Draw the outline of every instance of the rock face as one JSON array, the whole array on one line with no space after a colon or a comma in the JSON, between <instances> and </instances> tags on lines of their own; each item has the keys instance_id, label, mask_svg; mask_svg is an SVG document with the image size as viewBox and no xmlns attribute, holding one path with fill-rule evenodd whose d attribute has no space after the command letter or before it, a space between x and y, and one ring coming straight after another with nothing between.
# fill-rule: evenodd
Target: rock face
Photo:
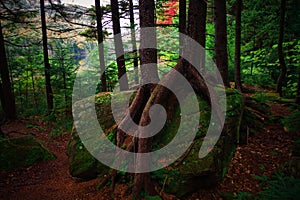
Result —
<instances>
[{"instance_id":1,"label":"rock face","mask_svg":"<svg viewBox=\"0 0 300 200\"><path fill-rule=\"evenodd\" d=\"M235 149L239 139L239 129L242 118L243 104L242 95L235 90L229 89L227 92L227 114L225 124L221 136L213 149L206 157L199 159L198 154L209 123L210 115L208 106L204 103L200 103L201 116L199 129L197 135L198 136L190 150L183 160L180 160L165 168L152 173L152 177L158 181L159 185L164 185L164 191L168 193L174 194L178 197L181 197L185 195L196 191L201 188L207 188L215 186L224 176L227 172L227 168L235 151ZM167 130L165 135L171 134L175 131Z\"/></svg>"},{"instance_id":2,"label":"rock face","mask_svg":"<svg viewBox=\"0 0 300 200\"><path fill-rule=\"evenodd\" d=\"M225 126L223 130L220 138L214 148L206 157L199 159L198 154L209 124L210 118L210 110L208 105L200 100L199 105L201 111L199 129L195 139L192 145L186 153L173 164L163 169L151 173L153 180L157 183L158 187L164 187L164 191L168 193L174 194L179 198L189 193L197 191L199 188L210 187L217 184L224 176L234 152L239 139L239 129L243 113L243 99L241 94L237 91L233 89L227 89L227 110ZM95 177L102 173L106 173L109 169L100 163L89 154L81 142L75 130L74 129L68 148L68 153L71 164L70 172L72 176L87 179ZM99 123L104 131L111 130L115 122L112 115L110 107L110 94L106 93L96 95L95 100L95 105ZM158 149L169 143L176 134L180 120L180 112L176 112L167 123L163 130L154 137L153 147ZM84 102L79 102L79 104L84 104Z\"/></svg>"},{"instance_id":3,"label":"rock face","mask_svg":"<svg viewBox=\"0 0 300 200\"><path fill-rule=\"evenodd\" d=\"M11 138L0 138L0 171L7 170L11 170L22 167L27 167L32 165L38 162L51 159L55 159L55 156L47 150L37 141L31 136L23 136L25 137Z\"/></svg>"},{"instance_id":4,"label":"rock face","mask_svg":"<svg viewBox=\"0 0 300 200\"><path fill-rule=\"evenodd\" d=\"M75 128L72 130L72 135L68 145L67 152L69 159L70 163L70 167L69 171L72 176L75 177L87 180L95 178L99 175L103 174L108 172L109 168L102 164L89 153L82 142ZM111 108L111 98L112 98L110 93L101 93L94 96L95 100L95 107L98 118L98 121L101 127L104 132L109 132L109 137L114 138L113 136L115 132L112 128L115 123ZM86 101L83 100L76 103L76 106L86 105Z\"/></svg>"}]
</instances>

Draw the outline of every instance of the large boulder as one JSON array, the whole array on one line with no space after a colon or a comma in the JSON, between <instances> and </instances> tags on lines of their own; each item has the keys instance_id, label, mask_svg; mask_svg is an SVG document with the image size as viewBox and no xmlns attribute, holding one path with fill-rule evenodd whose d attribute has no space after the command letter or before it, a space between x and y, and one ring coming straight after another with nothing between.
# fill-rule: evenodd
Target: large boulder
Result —
<instances>
[{"instance_id":1,"label":"large boulder","mask_svg":"<svg viewBox=\"0 0 300 200\"><path fill-rule=\"evenodd\" d=\"M210 110L207 104L203 102L200 102L201 115L199 129L197 135L192 147L188 151L188 153L171 165L163 169L153 172L152 176L161 186L164 185L164 191L168 193L174 194L178 197L181 197L189 193L195 192L201 188L207 188L215 186L223 178L227 171L227 168L234 154L239 138L239 129L242 118L243 108L243 99L241 94L237 90L231 89L226 90L227 96L227 111L225 124L220 137L217 143L210 153L205 157L199 160L199 151L209 124L210 116ZM174 130L173 126L166 130L164 134L166 138L172 138L174 133L176 134L176 129ZM160 142L167 144L169 140L162 139Z\"/></svg>"},{"instance_id":2,"label":"large boulder","mask_svg":"<svg viewBox=\"0 0 300 200\"><path fill-rule=\"evenodd\" d=\"M158 187L164 187L164 191L175 195L181 197L191 192L197 191L200 188L214 186L223 178L234 152L239 139L239 129L243 113L243 99L241 94L237 90L231 89L227 89L227 110L225 126L217 143L211 152L205 157L200 160L198 156L201 145L209 124L210 118L210 108L205 102L199 101L200 111L201 109L199 129L195 139L192 145L186 153L173 164L165 168L151 173L153 180L157 182ZM68 148L68 153L71 164L70 171L71 175L77 177L87 179L95 177L103 173L107 173L109 168L100 163L88 153L81 141L76 130L74 130ZM111 94L107 93L103 93L95 96L95 106L97 113L99 123L104 131L109 131L115 135L114 126L115 122L111 112ZM167 123L163 130L154 137L153 147L158 149L169 143L176 134L180 120L180 111L178 107L178 113L175 109L175 114L171 115L171 119L168 119ZM79 105L85 105L84 100L75 104Z\"/></svg>"},{"instance_id":3,"label":"large boulder","mask_svg":"<svg viewBox=\"0 0 300 200\"><path fill-rule=\"evenodd\" d=\"M31 136L22 136L24 137L12 138L0 138L0 171L7 170L11 170L22 167L27 167L33 165L38 162L51 159L55 159L55 156L46 149L36 140Z\"/></svg>"},{"instance_id":4,"label":"large boulder","mask_svg":"<svg viewBox=\"0 0 300 200\"><path fill-rule=\"evenodd\" d=\"M83 179L87 180L95 178L99 175L107 173L110 169L104 165L94 158L85 147L80 138L76 129L73 127L72 135L67 148L67 154L69 158L70 166L69 173L74 177ZM89 98L94 98L95 106L96 113L98 117L98 121L102 129L105 133L108 132L108 137L112 140L114 139L114 135L116 131L115 121L112 114L111 105L111 100L112 98L111 93L101 93ZM77 102L74 106L85 106L88 110L91 106L88 105L88 99L84 99ZM132 91L126 92L119 93L117 99L122 102L122 95L131 94Z\"/></svg>"}]
</instances>

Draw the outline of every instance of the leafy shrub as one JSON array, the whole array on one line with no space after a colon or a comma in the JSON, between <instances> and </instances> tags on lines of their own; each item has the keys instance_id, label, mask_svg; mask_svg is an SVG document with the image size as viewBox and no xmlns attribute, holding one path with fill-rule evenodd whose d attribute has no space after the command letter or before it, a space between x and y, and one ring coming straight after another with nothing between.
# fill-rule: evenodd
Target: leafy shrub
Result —
<instances>
[{"instance_id":1,"label":"leafy shrub","mask_svg":"<svg viewBox=\"0 0 300 200\"><path fill-rule=\"evenodd\" d=\"M296 178L280 174L274 174L268 182L268 187L257 194L259 194L259 199L271 200L278 199L278 200L285 199L299 199L300 189L300 179L296 179Z\"/></svg>"},{"instance_id":2,"label":"leafy shrub","mask_svg":"<svg viewBox=\"0 0 300 200\"><path fill-rule=\"evenodd\" d=\"M286 127L288 130L293 131L293 130L295 131L300 130L300 110L299 108L297 109L293 111L292 111L290 115L283 118L281 121L284 127Z\"/></svg>"}]
</instances>

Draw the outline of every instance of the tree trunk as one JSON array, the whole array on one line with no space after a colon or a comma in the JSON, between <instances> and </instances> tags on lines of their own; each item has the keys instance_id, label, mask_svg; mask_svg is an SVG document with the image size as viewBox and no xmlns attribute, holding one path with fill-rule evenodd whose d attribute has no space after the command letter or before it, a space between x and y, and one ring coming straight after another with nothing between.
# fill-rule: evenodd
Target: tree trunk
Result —
<instances>
[{"instance_id":1,"label":"tree trunk","mask_svg":"<svg viewBox=\"0 0 300 200\"><path fill-rule=\"evenodd\" d=\"M183 34L186 34L187 30L186 29L187 19L186 10L187 6L186 4L186 0L179 0L179 32ZM184 41L182 37L179 38L180 55L182 54L182 50L185 48L183 48L185 44L184 45Z\"/></svg>"},{"instance_id":2,"label":"tree trunk","mask_svg":"<svg viewBox=\"0 0 300 200\"><path fill-rule=\"evenodd\" d=\"M157 49L144 48L148 44L157 44L156 40L155 23L155 4L154 0L139 0L140 10L140 19L141 35L140 52L141 74L141 83L145 94L149 94L153 91L154 85L143 85L149 81L154 82L158 82L157 64ZM151 180L150 173L136 173L134 179L133 195L138 198L142 189L145 189L149 195L155 195L156 193L154 186ZM151 151L152 145L152 138L138 138L138 153L145 153ZM139 121L139 126L144 126L150 122L149 115L148 111L145 112L145 107L143 107L141 118ZM139 162L140 159L138 154L137 158L137 167L143 167L141 165L146 165L149 163L143 163ZM154 68L149 68L146 64L154 64ZM153 30L143 30L147 27L153 27ZM148 97L146 101L148 101Z\"/></svg>"},{"instance_id":3,"label":"tree trunk","mask_svg":"<svg viewBox=\"0 0 300 200\"><path fill-rule=\"evenodd\" d=\"M102 15L102 10L100 0L95 0L96 13L97 29L97 38L98 42L99 58L100 65L101 79L101 90L102 92L106 92L107 91L106 82L105 66L104 47L103 42L104 38L103 34Z\"/></svg>"},{"instance_id":4,"label":"tree trunk","mask_svg":"<svg viewBox=\"0 0 300 200\"><path fill-rule=\"evenodd\" d=\"M230 87L229 81L228 78L228 63L227 42L227 31L226 10L226 1L224 0L214 0L215 9L214 12L215 33L215 56L216 64L218 68L223 79L224 84L226 87Z\"/></svg>"},{"instance_id":5,"label":"tree trunk","mask_svg":"<svg viewBox=\"0 0 300 200\"><path fill-rule=\"evenodd\" d=\"M296 103L300 105L300 69L299 67L298 78L298 83L296 95Z\"/></svg>"},{"instance_id":6,"label":"tree trunk","mask_svg":"<svg viewBox=\"0 0 300 200\"><path fill-rule=\"evenodd\" d=\"M4 113L5 117L9 118L10 119L16 118L16 111L15 98L13 92L9 75L9 72L5 48L4 38L2 30L1 19L0 22L0 63L1 83L1 101L2 109Z\"/></svg>"},{"instance_id":7,"label":"tree trunk","mask_svg":"<svg viewBox=\"0 0 300 200\"><path fill-rule=\"evenodd\" d=\"M199 7L200 5L199 18L200 24L199 31L200 37L199 42L202 47L205 48L206 44L206 25L207 9L207 1L205 0L200 0ZM204 57L205 59L205 54Z\"/></svg>"},{"instance_id":8,"label":"tree trunk","mask_svg":"<svg viewBox=\"0 0 300 200\"><path fill-rule=\"evenodd\" d=\"M41 17L42 25L42 32L43 46L44 62L45 74L46 92L47 106L48 114L50 114L53 110L53 93L51 85L51 76L50 69L51 69L49 61L48 51L47 32L46 22L45 9L44 0L40 0Z\"/></svg>"},{"instance_id":9,"label":"tree trunk","mask_svg":"<svg viewBox=\"0 0 300 200\"><path fill-rule=\"evenodd\" d=\"M135 75L135 84L139 84L139 80L138 65L138 57L137 48L136 39L135 22L134 12L133 1L131 0L129 0L129 8L130 20L131 36L131 40L133 52L132 52L134 57L133 60Z\"/></svg>"},{"instance_id":10,"label":"tree trunk","mask_svg":"<svg viewBox=\"0 0 300 200\"><path fill-rule=\"evenodd\" d=\"M124 51L122 39L121 35L120 20L119 9L118 0L111 0L111 8L112 16L113 28L114 38L115 50L117 59L118 73L118 77L120 85L120 90L128 90L129 88L128 84L128 80L126 72L125 60L124 55ZM120 78L123 77L122 79Z\"/></svg>"},{"instance_id":11,"label":"tree trunk","mask_svg":"<svg viewBox=\"0 0 300 200\"><path fill-rule=\"evenodd\" d=\"M240 60L241 52L241 16L242 4L242 0L236 0L236 22L235 45L235 60L234 64L235 76L235 88L239 90L240 91L242 91L241 74L241 58Z\"/></svg>"},{"instance_id":12,"label":"tree trunk","mask_svg":"<svg viewBox=\"0 0 300 200\"><path fill-rule=\"evenodd\" d=\"M286 76L287 70L287 69L284 58L283 48L284 32L285 16L286 2L285 0L281 0L280 11L280 25L279 30L278 49L278 53L279 61L281 68L281 72L278 78L277 83L277 91L282 98L282 92L283 82Z\"/></svg>"},{"instance_id":13,"label":"tree trunk","mask_svg":"<svg viewBox=\"0 0 300 200\"><path fill-rule=\"evenodd\" d=\"M152 106L157 104L162 105L166 108L167 107L176 107L176 101L172 101L173 94L163 86L157 85L151 94L143 111L139 122L139 126L142 127L152 122L149 116L149 111ZM175 70L170 72L164 79L164 82L172 85L176 84L177 78L173 71L176 71L183 75L187 80L191 80L191 85L200 90L207 96L208 92L206 86L198 72L194 67L189 65L181 58L178 63L174 68ZM197 0L190 0L189 12L189 16L188 33L190 37L194 38L198 43L201 38L199 29L202 21L200 20L201 12L201 3ZM144 173L142 174L137 174L135 175L133 192L134 196L138 198L140 193L143 188L151 195L155 195L156 191L155 190L152 182L149 173ZM149 167L149 163L141 162L140 153L146 153L151 151L152 145L152 138L138 138L138 152L136 160L136 164L137 168L145 168ZM141 25L150 25L152 26L152 21L146 24L149 19L152 19L152 15L147 15L146 9L152 7L148 3L153 2L151 1L145 1L140 0L140 13ZM141 63L143 64L152 63L156 61L156 57L151 56L143 57L145 56L154 54L145 54L141 53ZM147 38L143 38L141 35L141 42L145 42ZM193 49L194 48L190 47L192 56L198 56L193 54ZM146 134L139 131L140 135ZM148 14L153 13L148 10ZM147 16L151 16L148 19ZM196 82L192 82L193 79ZM150 6L145 5L146 3Z\"/></svg>"}]
</instances>

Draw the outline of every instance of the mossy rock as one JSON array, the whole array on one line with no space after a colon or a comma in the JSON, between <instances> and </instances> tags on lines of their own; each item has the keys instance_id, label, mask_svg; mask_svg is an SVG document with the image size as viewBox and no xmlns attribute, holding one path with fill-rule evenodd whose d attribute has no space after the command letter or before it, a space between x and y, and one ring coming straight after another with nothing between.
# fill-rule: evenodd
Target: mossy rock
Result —
<instances>
[{"instance_id":1,"label":"mossy rock","mask_svg":"<svg viewBox=\"0 0 300 200\"><path fill-rule=\"evenodd\" d=\"M67 154L69 158L70 166L69 173L70 171L71 176L87 180L95 178L99 175L107 173L110 169L104 165L94 158L90 153L85 147L80 138L75 128L73 128L72 135L67 148ZM94 98L96 112L98 121L102 129L106 133L108 130L111 134L115 134L115 128L111 128L116 124L114 118L112 114L111 104L112 94L110 93L101 93L91 97L87 98L80 101L75 104L75 106L80 106L85 105L86 109L93 109L93 105L87 106L87 100L90 100L90 98ZM131 94L135 94L132 90L127 92L116 93L117 97L117 101L123 101L123 95Z\"/></svg>"},{"instance_id":2,"label":"mossy rock","mask_svg":"<svg viewBox=\"0 0 300 200\"><path fill-rule=\"evenodd\" d=\"M152 177L162 188L164 185L164 191L176 195L178 198L196 191L202 188L207 188L215 186L225 175L230 162L234 154L239 138L239 128L241 123L243 110L243 99L241 94L237 90L231 89L227 89L227 114L224 128L218 141L214 148L206 157L199 159L198 154L209 123L210 115L208 105L202 101L199 104L201 112L200 128L197 134L198 139L194 140L194 143L188 154L180 163L176 162L166 168L153 172L152 173ZM162 138L161 142L166 145L169 141L163 138L172 138L176 133L176 129L172 128L166 129Z\"/></svg>"},{"instance_id":3,"label":"mossy rock","mask_svg":"<svg viewBox=\"0 0 300 200\"><path fill-rule=\"evenodd\" d=\"M158 187L164 187L164 191L180 197L204 187L210 187L217 184L225 175L230 161L234 153L239 137L239 127L241 122L243 107L243 99L241 94L237 90L231 89L227 89L227 113L225 126L220 138L215 147L205 158L201 159L198 156L201 145L209 124L210 116L210 109L207 103L199 100L200 112L200 120L199 129L192 147L187 155L182 162L178 161L167 167L152 173L152 178L158 183ZM68 148L68 153L71 164L70 171L71 175L77 177L87 179L93 178L100 174L107 173L110 169L97 161L85 148L80 139L76 130L74 130ZM111 110L111 95L108 93L103 93L95 96L95 106L97 113L98 121L104 132L111 129L115 122ZM180 109L178 109L167 122L164 128L154 137L153 150L159 149L163 146L168 144L175 137L180 121ZM81 105L85 103L84 100L75 104Z\"/></svg>"},{"instance_id":4,"label":"mossy rock","mask_svg":"<svg viewBox=\"0 0 300 200\"><path fill-rule=\"evenodd\" d=\"M18 168L31 166L39 162L51 159L55 159L55 156L46 149L36 140L31 136L22 136L24 137L12 138L0 138L0 171L7 170L9 171Z\"/></svg>"}]
</instances>

